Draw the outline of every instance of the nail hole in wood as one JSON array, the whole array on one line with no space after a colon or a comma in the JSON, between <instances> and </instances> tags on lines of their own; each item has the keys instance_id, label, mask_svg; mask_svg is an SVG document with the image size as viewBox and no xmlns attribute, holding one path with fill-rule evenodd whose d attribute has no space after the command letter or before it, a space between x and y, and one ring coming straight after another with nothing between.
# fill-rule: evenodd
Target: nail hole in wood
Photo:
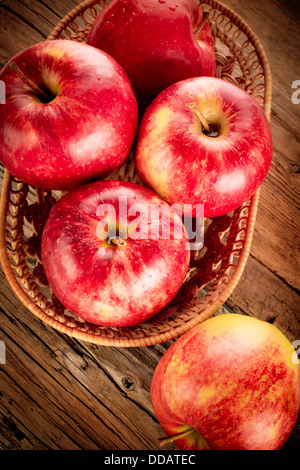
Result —
<instances>
[{"instance_id":1,"label":"nail hole in wood","mask_svg":"<svg viewBox=\"0 0 300 470\"><path fill-rule=\"evenodd\" d=\"M126 390L127 391L131 391L135 390L135 382L133 378L128 376L126 376L122 378L121 383L122 381L122 385Z\"/></svg>"}]
</instances>

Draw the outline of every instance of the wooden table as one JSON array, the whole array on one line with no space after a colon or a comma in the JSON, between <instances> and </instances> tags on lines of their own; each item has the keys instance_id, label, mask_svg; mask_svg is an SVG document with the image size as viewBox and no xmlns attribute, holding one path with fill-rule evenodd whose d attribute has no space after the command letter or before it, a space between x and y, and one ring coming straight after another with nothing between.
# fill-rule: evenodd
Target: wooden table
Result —
<instances>
[{"instance_id":1,"label":"wooden table","mask_svg":"<svg viewBox=\"0 0 300 470\"><path fill-rule=\"evenodd\" d=\"M158 450L157 438L163 434L151 407L149 390L153 372L160 358L170 344L166 343L146 348L112 348L96 346L67 337L45 325L31 314L15 297L1 270L0 275L0 340L5 342L7 363L0 365L0 449L61 450L87 449L128 450ZM268 176L262 187L256 226L251 252L242 278L227 304L233 310L273 322L292 342L300 339L299 290L300 286L299 265L299 237L300 225L299 212L300 136L299 132L300 114L299 94L292 87L293 82L300 79L299 25L300 15L298 0L223 0L246 20L260 39L269 59L273 78L273 101L271 123L274 142L273 162ZM2 0L0 4L0 66L15 54L31 44L44 40L62 16L78 4L80 0L18 0ZM283 449L300 448L299 430L297 426ZM172 444L164 449L176 449Z\"/></svg>"}]
</instances>

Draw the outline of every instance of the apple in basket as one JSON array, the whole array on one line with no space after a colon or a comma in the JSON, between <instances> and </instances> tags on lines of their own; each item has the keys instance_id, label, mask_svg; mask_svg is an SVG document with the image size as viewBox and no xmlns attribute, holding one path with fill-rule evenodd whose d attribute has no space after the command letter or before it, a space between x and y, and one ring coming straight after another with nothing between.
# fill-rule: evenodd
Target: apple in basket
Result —
<instances>
[{"instance_id":1,"label":"apple in basket","mask_svg":"<svg viewBox=\"0 0 300 470\"><path fill-rule=\"evenodd\" d=\"M193 76L215 75L216 65L214 47L207 13L193 0L113 0L103 10L95 22L87 38L87 44L97 47L113 56L126 72L133 86L141 111L145 108L159 92L174 82Z\"/></svg>"},{"instance_id":2,"label":"apple in basket","mask_svg":"<svg viewBox=\"0 0 300 470\"><path fill-rule=\"evenodd\" d=\"M179 338L166 352L160 360L153 374L151 386L151 398L155 414L169 437L159 439L160 445L172 440L178 449L187 450L276 450L282 447L292 432L298 416L300 400L300 364L295 350L280 330L273 325L255 318L237 314L222 314L205 321Z\"/></svg>"},{"instance_id":3,"label":"apple in basket","mask_svg":"<svg viewBox=\"0 0 300 470\"><path fill-rule=\"evenodd\" d=\"M141 121L135 154L136 169L143 183L155 191L170 204L191 204L191 216L195 216L195 209L198 203L204 205L204 216L209 218L223 215L237 208L250 197L261 184L267 175L272 160L272 138L269 123L262 109L248 93L235 85L215 77L197 77L184 80L172 85L162 92L149 106Z\"/></svg>"},{"instance_id":4,"label":"apple in basket","mask_svg":"<svg viewBox=\"0 0 300 470\"><path fill-rule=\"evenodd\" d=\"M13 175L29 184L49 189L68 189L79 184L107 175L124 162L129 154L136 134L138 117L136 100L130 83L124 71L114 59L100 50L79 42L58 39L35 44L13 57L0 73L0 78L6 85L6 104L0 105L0 160Z\"/></svg>"},{"instance_id":5,"label":"apple in basket","mask_svg":"<svg viewBox=\"0 0 300 470\"><path fill-rule=\"evenodd\" d=\"M46 222L42 237L42 259L46 275L55 295L65 307L82 319L97 325L121 327L133 326L142 323L163 309L177 294L187 274L190 258L188 238L182 219L163 201L153 192L137 184L111 180L102 180L73 189L63 196L53 207Z\"/></svg>"}]
</instances>

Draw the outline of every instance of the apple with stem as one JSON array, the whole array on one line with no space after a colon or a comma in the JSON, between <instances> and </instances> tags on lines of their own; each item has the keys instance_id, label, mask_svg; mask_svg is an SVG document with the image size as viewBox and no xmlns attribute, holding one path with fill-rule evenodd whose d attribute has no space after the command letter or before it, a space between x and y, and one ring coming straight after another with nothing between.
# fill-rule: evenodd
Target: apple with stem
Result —
<instances>
[{"instance_id":1,"label":"apple with stem","mask_svg":"<svg viewBox=\"0 0 300 470\"><path fill-rule=\"evenodd\" d=\"M55 295L64 306L79 317L91 323L104 326L125 327L137 325L147 320L166 306L177 294L186 276L190 260L190 253L187 235L183 222L176 212L153 192L137 184L111 180L104 180L87 184L72 190L62 197L52 209L45 225L42 237L42 260L46 275Z\"/></svg>"},{"instance_id":2,"label":"apple with stem","mask_svg":"<svg viewBox=\"0 0 300 470\"><path fill-rule=\"evenodd\" d=\"M0 78L6 85L6 104L0 105L0 161L14 176L29 184L48 189L60 189L65 190L91 180L108 175L125 161L130 151L136 135L138 119L137 102L128 78L118 63L107 54L83 43L60 39L36 44L24 50L11 59L0 73Z\"/></svg>"},{"instance_id":3,"label":"apple with stem","mask_svg":"<svg viewBox=\"0 0 300 470\"><path fill-rule=\"evenodd\" d=\"M204 217L208 218L223 215L237 208L248 199L263 182L268 172L272 157L272 137L269 123L261 107L248 93L235 85L215 77L196 77L175 83L162 92L151 104L144 115L140 124L135 154L136 171L144 184L155 191L170 204L191 205L190 217L194 217L198 203L204 205Z\"/></svg>"},{"instance_id":4,"label":"apple with stem","mask_svg":"<svg viewBox=\"0 0 300 470\"><path fill-rule=\"evenodd\" d=\"M181 450L276 450L281 448L290 435L296 423L299 411L300 399L300 363L291 344L282 332L273 325L255 318L238 314L220 314L203 322L175 341L161 358L154 372L151 385L151 398L154 411L168 437L158 439L161 446L171 441Z\"/></svg>"},{"instance_id":5,"label":"apple with stem","mask_svg":"<svg viewBox=\"0 0 300 470\"><path fill-rule=\"evenodd\" d=\"M216 64L214 46L207 13L193 0L114 0L105 7L96 20L87 38L87 44L97 47L111 55L123 67L131 82L138 101L141 115L147 105L165 88L173 83L186 78L205 75L214 77L216 70Z\"/></svg>"}]
</instances>

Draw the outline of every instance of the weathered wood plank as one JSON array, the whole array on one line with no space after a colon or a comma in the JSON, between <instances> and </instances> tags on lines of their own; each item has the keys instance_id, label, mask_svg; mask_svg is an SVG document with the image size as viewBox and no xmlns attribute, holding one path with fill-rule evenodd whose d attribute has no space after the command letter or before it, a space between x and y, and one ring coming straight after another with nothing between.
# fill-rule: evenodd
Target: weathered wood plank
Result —
<instances>
[{"instance_id":1,"label":"weathered wood plank","mask_svg":"<svg viewBox=\"0 0 300 470\"><path fill-rule=\"evenodd\" d=\"M62 2L45 2L25 0L3 0L0 4L0 68L2 68L11 57L25 48L35 43L45 40L51 31L62 17L63 17L72 9L77 6L80 2L76 0L70 0Z\"/></svg>"},{"instance_id":2,"label":"weathered wood plank","mask_svg":"<svg viewBox=\"0 0 300 470\"><path fill-rule=\"evenodd\" d=\"M288 131L285 127L281 126L277 119L273 116L271 127L274 140L274 147L272 167L262 187L251 253L254 257L265 265L271 271L283 279L294 288L299 290L300 286L299 271L300 267L299 250L300 219L299 208L300 192L298 166L300 162L300 143L297 137Z\"/></svg>"},{"instance_id":3,"label":"weathered wood plank","mask_svg":"<svg viewBox=\"0 0 300 470\"><path fill-rule=\"evenodd\" d=\"M228 304L237 312L241 311L255 317L265 320L269 320L276 326L288 337L291 342L298 340L300 337L300 309L299 294L286 284L279 280L277 276L272 273L268 270L258 261L252 256L250 256L242 277L237 287L229 299Z\"/></svg>"},{"instance_id":4,"label":"weathered wood plank","mask_svg":"<svg viewBox=\"0 0 300 470\"><path fill-rule=\"evenodd\" d=\"M295 16L296 3L289 11L286 1L263 1L255 0L248 2L242 2L235 0L226 2L248 22L260 40L265 50L270 63L273 85L273 94L271 124L274 146L273 160L268 177L262 187L260 203L252 248L252 254L274 273L299 290L299 257L293 254L299 247L299 176L300 152L299 137L300 105L294 105L291 98L293 92L292 85L293 81L300 78L300 65L299 36L300 15ZM285 9L291 13L285 15Z\"/></svg>"},{"instance_id":5,"label":"weathered wood plank","mask_svg":"<svg viewBox=\"0 0 300 470\"><path fill-rule=\"evenodd\" d=\"M39 33L12 13L3 9L0 2L0 67L2 68L10 58L28 46L37 42L44 40L44 36Z\"/></svg>"},{"instance_id":6,"label":"weathered wood plank","mask_svg":"<svg viewBox=\"0 0 300 470\"><path fill-rule=\"evenodd\" d=\"M6 431L0 438L0 448L7 448L7 434L12 433L14 440L8 444L21 449L111 449L157 449L156 439L162 432L153 412L150 399L150 383L155 366L166 348L162 345L146 348L123 349L103 347L82 343L60 334L43 324L29 313L15 298L11 298L9 285L0 273L1 283L0 299L1 311L1 326L0 335L6 346L6 365L0 366L0 415Z\"/></svg>"}]
</instances>

